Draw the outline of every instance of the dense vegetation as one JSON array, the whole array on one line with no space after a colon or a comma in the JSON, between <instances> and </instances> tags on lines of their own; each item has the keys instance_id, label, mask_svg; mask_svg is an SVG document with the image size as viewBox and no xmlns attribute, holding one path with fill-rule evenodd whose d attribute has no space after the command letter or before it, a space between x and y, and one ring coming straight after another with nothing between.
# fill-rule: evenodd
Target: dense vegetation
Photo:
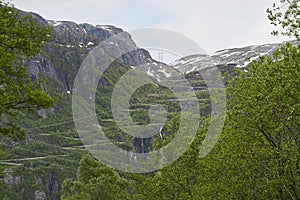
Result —
<instances>
[{"instance_id":1,"label":"dense vegetation","mask_svg":"<svg viewBox=\"0 0 300 200\"><path fill-rule=\"evenodd\" d=\"M180 199L299 199L300 183L300 173L299 162L300 150L299 145L300 99L299 81L300 65L300 46L294 46L287 44L276 51L273 58L263 57L249 67L247 73L241 70L235 71L238 75L228 81L227 95L229 96L228 115L225 127L221 138L210 154L204 158L199 158L198 154L205 132L205 128L201 129L190 148L179 160L167 167L154 173L146 174L132 174L121 172L117 173L112 169L104 166L89 156L84 157L79 168L76 181L66 180L63 186L63 199ZM168 138L163 141L158 138L154 143L154 147L158 148L165 144Z\"/></svg>"},{"instance_id":2,"label":"dense vegetation","mask_svg":"<svg viewBox=\"0 0 300 200\"><path fill-rule=\"evenodd\" d=\"M236 70L233 77L230 73L227 80L228 109L226 123L220 140L211 153L204 158L199 158L198 154L205 132L205 126L200 129L193 143L183 156L171 165L153 173L143 174L132 174L115 171L104 166L88 155L83 158L77 174L77 181L66 180L63 186L63 199L190 199L300 199L300 138L299 133L300 123L300 92L299 88L300 82L300 45L293 46L287 43L274 52L273 57L262 57L249 66L246 72L242 70ZM287 10L283 11L274 7L274 10L268 10L269 16L273 24L281 24L286 32L282 34L298 37L299 29L299 1L281 1L288 4ZM158 140L153 141L153 148L160 148L170 138L166 137L164 141ZM111 174L114 174L116 185L112 184ZM168 127L176 126L171 120Z\"/></svg>"},{"instance_id":3,"label":"dense vegetation","mask_svg":"<svg viewBox=\"0 0 300 200\"><path fill-rule=\"evenodd\" d=\"M196 91L201 111L201 125L191 146L177 161L158 171L145 174L134 174L117 171L95 160L85 149L75 129L71 109L71 94L62 93L62 84L57 80L49 78L43 82L39 80L32 81L26 68L22 66L29 57L39 52L49 58L62 73L66 75L70 85L84 56L78 47L58 48L55 43L42 43L48 40L47 34L51 34L51 30L34 24L30 17L20 17L17 11L7 6L5 2L1 0L0 73L0 135L0 146L5 154L0 161L1 166L5 169L3 178L5 183L1 185L1 197L5 199L33 199L37 191L44 191L46 196L51 199L196 199L300 199L300 138L299 134L300 120L300 45L285 44L276 51L272 57L262 57L247 67L247 72L240 70L230 71L225 79L227 87L228 106L226 122L220 139L210 154L203 158L199 158L199 152L210 123L210 97L206 88ZM168 119L162 131L163 137L156 134L152 139L139 139L124 134L113 121L110 105L110 98L115 84L130 68L117 59L104 74L97 89L96 98L96 111L99 122L109 139L118 146L128 151L143 153L158 149L170 142L176 134L180 120L180 108L171 91L159 85L148 84L138 89L130 99L130 114L134 121L142 125L149 123L148 109L153 104L161 104L168 112ZM272 24L283 26L283 34L293 36L299 39L299 0L291 1L282 0L281 4L287 5L287 10L282 10L280 5L268 10ZM206 87L205 81L194 72L185 75L194 88ZM65 63L56 53L63 55L67 54L69 64ZM56 104L52 109L43 110L54 105L52 96L56 96ZM35 114L39 110L39 117Z\"/></svg>"},{"instance_id":4,"label":"dense vegetation","mask_svg":"<svg viewBox=\"0 0 300 200\"><path fill-rule=\"evenodd\" d=\"M34 23L32 19L28 16L22 16L14 9L8 6L8 1L0 1L0 54L0 66L1 64L0 73L0 126L1 144L6 144L20 141L25 139L25 131L20 122L23 117L27 115L35 115L39 109L52 107L54 104L54 99L47 93L43 90L42 81L37 81L33 82L30 77L28 70L22 65L29 57L39 53L41 44L49 39L47 36L50 30Z\"/></svg>"},{"instance_id":5,"label":"dense vegetation","mask_svg":"<svg viewBox=\"0 0 300 200\"><path fill-rule=\"evenodd\" d=\"M1 66L0 73L0 131L1 135L5 135L14 139L21 139L25 137L25 132L14 121L20 120L20 111L36 111L42 108L48 108L54 105L54 100L47 93L43 91L41 82L32 82L27 69L21 64L26 59L40 52L40 47L43 41L48 41L47 37L48 29L35 24L29 16L21 17L16 10L8 6L6 2L0 1L1 28L0 29L1 34L0 39L0 51L1 55L0 62Z\"/></svg>"},{"instance_id":6,"label":"dense vegetation","mask_svg":"<svg viewBox=\"0 0 300 200\"><path fill-rule=\"evenodd\" d=\"M112 169L103 165L88 155L82 159L77 175L77 181L66 180L63 186L63 199L206 199L299 199L300 179L299 157L300 153L299 143L300 99L299 81L300 65L300 46L294 46L286 44L276 51L273 58L263 57L249 67L247 73L241 70L236 71L236 76L230 79L227 89L228 101L228 117L220 140L211 153L204 158L199 158L198 154L205 132L205 126L199 130L197 137L186 153L174 163L156 172L148 174L131 174L122 172L118 173ZM163 140L155 138L153 148L159 148L173 138L168 135ZM176 127L176 117L168 123L166 132L173 133L177 131L167 129Z\"/></svg>"}]
</instances>

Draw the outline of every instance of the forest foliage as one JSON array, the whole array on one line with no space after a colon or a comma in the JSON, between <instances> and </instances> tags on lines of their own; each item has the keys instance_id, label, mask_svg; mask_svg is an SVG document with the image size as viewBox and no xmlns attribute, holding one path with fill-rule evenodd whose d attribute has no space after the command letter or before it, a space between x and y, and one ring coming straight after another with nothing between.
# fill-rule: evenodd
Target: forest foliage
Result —
<instances>
[{"instance_id":1,"label":"forest foliage","mask_svg":"<svg viewBox=\"0 0 300 200\"><path fill-rule=\"evenodd\" d=\"M108 192L112 195L110 199L228 199L300 199L300 87L300 47L298 39L297 45L288 43L284 44L274 52L273 56L264 56L247 67L247 72L237 69L233 76L229 74L226 91L228 103L226 123L219 141L210 154L203 158L199 158L198 154L205 132L205 128L200 129L192 145L176 162L156 172L145 174L134 174L118 172L119 176L114 175L122 185L112 186L110 180L111 174L117 172L109 167L99 175L95 175L89 181L84 181L81 177L92 170L83 162L94 162L93 166L98 165L98 171L104 167L88 155L82 160L82 167L78 172L76 181L66 180L63 186L63 199L70 199L84 195L89 199L107 199ZM293 36L299 39L299 0L291 1L281 1L281 6L274 4L273 8L267 10L268 16L272 24L281 26L283 35ZM165 143L157 139L153 145L158 148ZM102 185L104 180L108 180L106 188L93 186ZM76 187L80 184L84 184L84 190ZM113 188L122 190L118 194L114 192ZM96 198L90 194L101 194ZM119 198L119 194L128 194ZM91 180L95 181L91 188ZM279 34L275 30L274 35Z\"/></svg>"},{"instance_id":2,"label":"forest foliage","mask_svg":"<svg viewBox=\"0 0 300 200\"><path fill-rule=\"evenodd\" d=\"M22 173L27 170L29 176L33 176L33 179L27 179L15 187L21 190L31 185L45 190L45 186L37 185L35 178L36 174L47 177L55 171L59 172L57 176L65 180L62 186L62 199L196 199L300 199L300 82L299 7L299 0L280 0L279 4L275 4L267 12L272 24L281 27L281 34L297 38L297 44L286 43L276 50L272 57L264 56L247 67L247 72L237 69L233 74L229 74L226 80L226 90L228 105L226 121L221 137L209 155L203 158L199 158L199 152L208 127L210 123L210 116L201 119L204 125L200 128L192 144L180 158L168 166L152 173L136 174L121 172L104 165L89 155L83 157L78 165L77 161L87 152L80 149L82 144L73 130L68 130L72 125L64 126L56 132L50 128L48 130L40 128L47 134L37 134L35 139L43 142L28 144L27 149L16 147L7 156L12 159L22 158L29 154L38 157L47 157L49 162L37 161L23 162L22 167L16 168ZM25 139L25 132L18 122L27 120L21 118L29 112L36 113L39 109L54 107L55 101L43 88L43 81L39 80L33 81L23 64L28 58L39 53L41 45L48 40L49 29L36 24L29 16L22 16L5 1L0 1L0 66L0 136L15 140ZM173 113L163 130L164 138L157 136L152 140L151 148L157 149L170 142L176 133L180 118L177 113ZM107 132L110 138L119 140L119 146L127 150L134 150L129 137L124 136L112 122L104 122L108 124ZM106 97L100 95L96 98L98 113L103 119L111 117L109 102ZM69 107L48 116L47 123L55 123L72 112ZM136 94L132 99L147 111L149 100L162 101L154 96L147 100ZM142 124L149 123L147 112L132 112L133 119ZM209 111L209 96L206 90L197 94L204 102L203 110ZM160 91L162 95L170 97L168 91L146 85L140 92L151 91ZM31 198L31 194L25 195L9 191L6 195L14 199ZM113 77L124 74L127 68L119 63L119 67L111 67L112 72L117 72ZM98 92L112 93L113 85L99 86ZM59 103L66 106L71 100L67 97ZM176 110L178 106L165 103L165 107ZM63 148L53 149L54 145L68 145ZM111 82L117 81L108 75L104 77ZM60 198L58 192L50 198ZM63 169L63 165L68 165L69 169ZM272 34L280 34L277 29ZM74 170L78 167L76 178ZM54 164L58 159L61 164Z\"/></svg>"}]
</instances>

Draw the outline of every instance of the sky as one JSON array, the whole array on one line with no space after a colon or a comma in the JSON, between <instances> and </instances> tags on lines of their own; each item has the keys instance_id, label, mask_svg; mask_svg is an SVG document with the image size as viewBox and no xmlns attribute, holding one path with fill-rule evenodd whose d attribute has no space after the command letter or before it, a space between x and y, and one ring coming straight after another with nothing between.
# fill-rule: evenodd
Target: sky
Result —
<instances>
[{"instance_id":1,"label":"sky","mask_svg":"<svg viewBox=\"0 0 300 200\"><path fill-rule=\"evenodd\" d=\"M257 44L275 43L287 40L289 38L275 37L270 34L274 28L267 19L266 9L272 6L275 0L254 0L250 1L240 0L146 0L70 0L12 0L16 7L23 10L35 12L47 19L73 21L79 23L89 23L95 25L101 25L110 24L121 28L126 31L129 31L142 28L155 28L172 30L181 34L191 39L201 46L208 55L218 50L229 48L247 46Z\"/></svg>"}]
</instances>

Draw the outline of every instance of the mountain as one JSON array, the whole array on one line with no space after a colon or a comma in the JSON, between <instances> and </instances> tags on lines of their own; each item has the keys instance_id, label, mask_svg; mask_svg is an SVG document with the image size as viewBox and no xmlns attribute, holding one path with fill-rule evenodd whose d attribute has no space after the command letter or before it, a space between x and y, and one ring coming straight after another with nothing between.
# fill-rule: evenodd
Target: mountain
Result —
<instances>
[{"instance_id":1,"label":"mountain","mask_svg":"<svg viewBox=\"0 0 300 200\"><path fill-rule=\"evenodd\" d=\"M226 49L218 51L211 55L190 55L186 57L179 59L169 65L183 73L187 74L194 71L199 71L205 68L213 66L233 67L245 69L250 64L255 60L259 59L260 56L272 56L272 54L280 45L280 43L276 44L272 44L256 45L239 48Z\"/></svg>"},{"instance_id":2,"label":"mountain","mask_svg":"<svg viewBox=\"0 0 300 200\"><path fill-rule=\"evenodd\" d=\"M96 95L97 111L99 122L107 135L115 144L124 149L139 152L148 152L151 147L151 139L144 139L129 137L122 132L113 121L110 106L110 99L114 86L123 74L136 66L143 65L143 69L148 75L160 78L167 77L179 72L171 67L152 59L148 51L137 47L129 34L121 29L110 25L103 25L77 24L73 22L46 20L37 14L20 11L22 15L32 15L34 21L44 27L48 27L53 30L49 36L50 40L42 44L41 53L27 60L22 60L23 64L27 67L32 79L46 79L42 88L58 99L55 107L48 110L40 110L38 119L33 116L24 114L20 124L27 132L26 141L15 142L4 138L0 138L0 148L4 150L6 157L0 159L0 165L4 167L4 184L1 188L4 198L13 199L60 199L61 186L65 178L74 178L81 158L87 152L79 137L75 128L72 113L72 92L75 76L83 61L90 51L102 42L115 35L115 41L111 44L116 51L131 49L137 49L123 55L112 63L100 80ZM159 95L155 95L146 99L145 96L134 95L134 100L137 104L131 106L131 114L137 123L143 124L147 123L148 117L146 112L150 105L149 100L160 101ZM170 98L174 98L164 89L146 85L141 91L157 91ZM174 105L173 101L164 103Z\"/></svg>"},{"instance_id":3,"label":"mountain","mask_svg":"<svg viewBox=\"0 0 300 200\"><path fill-rule=\"evenodd\" d=\"M125 43L130 46L136 47L130 35L119 28L109 25L99 25L95 26L88 24L77 24L73 22L46 20L34 13L31 13L36 22L53 29L52 34L48 36L51 37L50 42L45 43L42 47L42 53L35 57L34 57L26 64L33 78L39 78L40 73L49 78L53 78L60 81L63 85L62 90L67 91L73 90L72 88L74 77L82 62L90 50L91 50L107 38L120 33L124 33L115 45L122 47L123 43ZM137 49L137 50L124 55L119 59L129 66L134 66L153 61L149 53L143 49Z\"/></svg>"},{"instance_id":4,"label":"mountain","mask_svg":"<svg viewBox=\"0 0 300 200\"><path fill-rule=\"evenodd\" d=\"M74 178L81 158L87 151L80 138L75 128L72 113L72 93L75 77L83 61L90 51L102 42L113 36L117 35L115 41L110 44L114 50L138 49L121 56L113 62L100 80L96 94L96 111L98 120L109 139L118 146L126 150L141 153L147 153L152 149L151 142L156 137L143 139L131 137L123 133L114 121L111 110L110 98L115 85L124 74L135 67L143 65L139 68L150 76L154 77L159 80L181 76L186 77L195 91L201 105L201 115L206 116L210 114L210 101L205 82L197 72L206 67L217 66L224 71L230 71L235 67L245 68L252 60L257 59L262 55L270 55L280 44L271 44L265 45L223 50L211 55L191 55L178 60L169 66L163 63L154 60L146 50L138 48L128 33L117 27L110 25L103 25L77 24L73 22L47 20L34 13L30 13L35 21L45 27L49 27L53 30L49 36L50 40L42 45L42 50L40 54L29 59L23 61L33 79L41 79L45 78L44 89L57 98L57 104L54 108L47 110L40 110L38 119L25 114L21 124L27 131L27 141L16 142L1 138L0 143L6 154L6 158L1 159L0 163L5 169L3 192L8 199L60 199L60 192L62 184L65 178ZM172 117L180 111L178 102L171 91L157 84L143 86L131 97L129 112L134 121L140 125L149 123L148 109L154 104L161 104L170 114L167 119L172 122ZM170 134L165 127L161 129L161 134ZM21 11L21 15L27 15L28 13Z\"/></svg>"}]
</instances>

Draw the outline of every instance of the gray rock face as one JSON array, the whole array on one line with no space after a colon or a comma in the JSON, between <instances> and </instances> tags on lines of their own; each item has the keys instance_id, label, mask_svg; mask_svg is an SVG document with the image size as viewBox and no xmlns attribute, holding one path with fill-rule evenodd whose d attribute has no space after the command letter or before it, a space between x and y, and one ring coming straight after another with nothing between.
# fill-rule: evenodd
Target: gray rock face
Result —
<instances>
[{"instance_id":1,"label":"gray rock face","mask_svg":"<svg viewBox=\"0 0 300 200\"><path fill-rule=\"evenodd\" d=\"M123 49L124 44L131 46L136 49L123 55L118 59L129 66L136 66L154 61L147 50L138 48L128 33L119 28L109 25L98 25L94 26L89 24L77 24L73 22L65 21L60 21L46 20L34 13L30 13L33 17L34 21L44 26L50 27L54 30L50 36L51 38L50 42L45 42L42 46L42 53L32 58L26 62L24 61L25 66L28 68L32 78L37 79L43 77L52 78L58 80L58 82L63 83L57 89L61 91L61 93L66 93L72 89L73 82L75 75L84 59L88 54L92 50L103 41L111 37L116 35L117 40L113 45L120 49L125 50ZM22 16L29 13L21 11Z\"/></svg>"},{"instance_id":2,"label":"gray rock face","mask_svg":"<svg viewBox=\"0 0 300 200\"><path fill-rule=\"evenodd\" d=\"M35 193L35 200L43 200L47 199L47 197L44 191L38 190L36 190Z\"/></svg>"},{"instance_id":3,"label":"gray rock face","mask_svg":"<svg viewBox=\"0 0 300 200\"><path fill-rule=\"evenodd\" d=\"M48 24L53 27L54 32L53 35L53 39L51 42L59 45L60 46L65 46L69 48L74 47L78 47L84 50L89 51L103 41L111 37L120 33L125 33L120 36L119 40L114 45L122 47L120 41L131 45L135 47L136 46L132 39L130 35L119 28L109 25L98 25L94 26L89 24L77 24L73 22L62 21L58 22L49 20ZM151 59L150 55L147 51L142 49L138 49L138 50L123 56L121 59L125 64L134 66L150 61L147 61L148 58Z\"/></svg>"},{"instance_id":4,"label":"gray rock face","mask_svg":"<svg viewBox=\"0 0 300 200\"><path fill-rule=\"evenodd\" d=\"M7 173L4 179L4 183L9 186L7 187L10 189L19 184L23 179L23 177L21 176L13 176L13 175L8 173L8 175Z\"/></svg>"}]
</instances>

